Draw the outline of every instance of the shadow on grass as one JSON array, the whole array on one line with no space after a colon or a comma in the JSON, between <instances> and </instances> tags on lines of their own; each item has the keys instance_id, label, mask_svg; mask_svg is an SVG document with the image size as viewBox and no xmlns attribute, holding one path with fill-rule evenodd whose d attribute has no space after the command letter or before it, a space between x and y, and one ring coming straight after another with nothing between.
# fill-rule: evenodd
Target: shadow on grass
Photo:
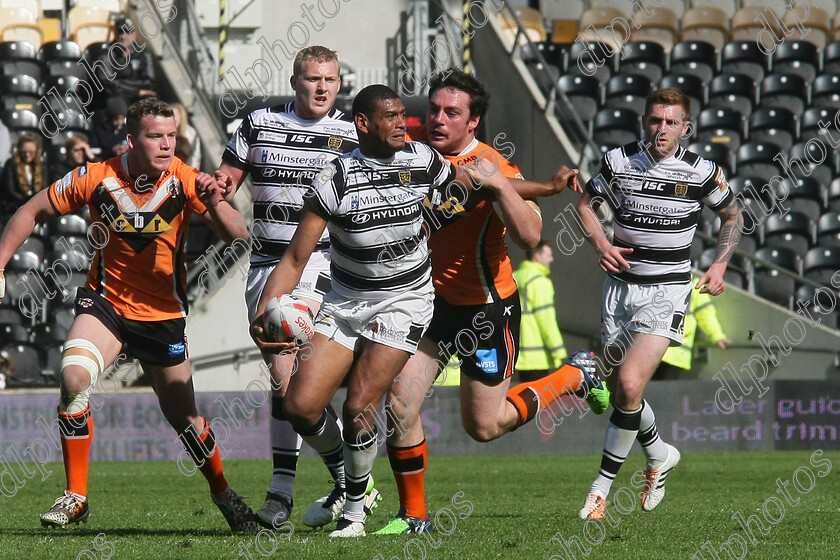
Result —
<instances>
[{"instance_id":1,"label":"shadow on grass","mask_svg":"<svg viewBox=\"0 0 840 560\"><path fill-rule=\"evenodd\" d=\"M186 537L222 537L255 535L257 533L235 533L229 530L220 529L216 530L204 529L172 529L99 527L98 529L78 527L63 529L50 529L46 528L30 529L16 529L3 531L5 535L30 536L65 537L69 538L95 536L101 533L105 533L109 536L146 536L175 537L181 536Z\"/></svg>"}]
</instances>

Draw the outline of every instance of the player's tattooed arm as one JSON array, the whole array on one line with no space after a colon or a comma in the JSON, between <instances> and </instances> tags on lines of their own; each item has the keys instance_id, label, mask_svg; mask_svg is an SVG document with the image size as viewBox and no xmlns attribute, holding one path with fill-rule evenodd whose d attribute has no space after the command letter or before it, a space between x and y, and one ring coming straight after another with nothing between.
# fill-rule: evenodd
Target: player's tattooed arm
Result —
<instances>
[{"instance_id":1,"label":"player's tattooed arm","mask_svg":"<svg viewBox=\"0 0 840 560\"><path fill-rule=\"evenodd\" d=\"M733 200L727 207L718 212L721 222L715 259L714 263L724 263L728 262L734 253L740 241L743 229L743 217L738 207L737 202Z\"/></svg>"}]
</instances>

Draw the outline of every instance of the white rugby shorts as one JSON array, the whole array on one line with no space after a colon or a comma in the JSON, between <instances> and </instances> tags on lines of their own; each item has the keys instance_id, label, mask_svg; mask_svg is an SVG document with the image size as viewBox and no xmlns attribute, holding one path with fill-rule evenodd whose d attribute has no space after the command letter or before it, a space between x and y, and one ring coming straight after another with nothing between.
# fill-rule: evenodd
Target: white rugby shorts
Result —
<instances>
[{"instance_id":1,"label":"white rugby shorts","mask_svg":"<svg viewBox=\"0 0 840 560\"><path fill-rule=\"evenodd\" d=\"M323 302L324 294L329 291L330 279L330 257L328 251L314 251L311 256L306 266L299 282L296 286L291 295L309 299L319 303ZM245 293L246 304L248 312L249 322L253 320L268 277L277 265L255 267L253 266L249 269Z\"/></svg>"}]
</instances>

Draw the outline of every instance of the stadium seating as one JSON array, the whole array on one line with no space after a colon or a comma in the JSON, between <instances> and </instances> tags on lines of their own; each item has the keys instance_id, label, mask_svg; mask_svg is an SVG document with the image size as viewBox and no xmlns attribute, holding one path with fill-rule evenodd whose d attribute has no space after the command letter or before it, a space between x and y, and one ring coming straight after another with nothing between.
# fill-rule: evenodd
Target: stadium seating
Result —
<instances>
[{"instance_id":1,"label":"stadium seating","mask_svg":"<svg viewBox=\"0 0 840 560\"><path fill-rule=\"evenodd\" d=\"M629 32L632 26L627 20L628 15L618 8L608 6L604 7L594 7L584 12L580 17L578 42L590 42L605 43L615 52L620 52L623 44L625 30ZM606 31L614 28L614 22L619 22L619 27L615 28L614 32Z\"/></svg>"},{"instance_id":2,"label":"stadium seating","mask_svg":"<svg viewBox=\"0 0 840 560\"><path fill-rule=\"evenodd\" d=\"M828 128L830 133L834 130L832 136L836 138L835 142L840 140L840 134L830 125L836 112L836 108L834 109L827 107L810 107L803 112L800 121L800 132L799 137L801 141L806 141L813 138L821 138L824 136L819 133L821 128L819 124L822 121L829 124Z\"/></svg>"},{"instance_id":3,"label":"stadium seating","mask_svg":"<svg viewBox=\"0 0 840 560\"><path fill-rule=\"evenodd\" d=\"M32 43L25 41L0 42L0 74L5 75L28 75L33 77L40 81L41 73L41 68L37 48Z\"/></svg>"},{"instance_id":4,"label":"stadium seating","mask_svg":"<svg viewBox=\"0 0 840 560\"><path fill-rule=\"evenodd\" d=\"M826 46L823 52L823 73L831 73L835 74L840 73L840 41L834 41Z\"/></svg>"},{"instance_id":5,"label":"stadium seating","mask_svg":"<svg viewBox=\"0 0 840 560\"><path fill-rule=\"evenodd\" d=\"M716 143L724 145L734 153L742 143L746 135L746 119L737 111L732 109L720 107L714 108L709 107L694 117L696 125L696 137L698 141Z\"/></svg>"},{"instance_id":6,"label":"stadium seating","mask_svg":"<svg viewBox=\"0 0 840 560\"><path fill-rule=\"evenodd\" d=\"M811 222L805 214L794 211L789 211L783 216L779 214L771 214L764 225L764 246L769 247L785 247L793 250L798 254L803 255L813 246L813 237L811 227Z\"/></svg>"},{"instance_id":7,"label":"stadium seating","mask_svg":"<svg viewBox=\"0 0 840 560\"><path fill-rule=\"evenodd\" d=\"M764 266L763 264L757 263L754 270L754 285L756 294L782 306L789 307L794 293L795 283L794 279L774 268ZM798 273L800 266L799 257L793 250L782 247L767 247L756 250L755 257L774 265L792 272Z\"/></svg>"},{"instance_id":8,"label":"stadium seating","mask_svg":"<svg viewBox=\"0 0 840 560\"><path fill-rule=\"evenodd\" d=\"M738 150L737 161L737 171L739 175L758 176L764 185L773 177L782 174L781 164L773 158L780 153L780 149L777 145L770 143L761 143L751 141L740 146Z\"/></svg>"},{"instance_id":9,"label":"stadium seating","mask_svg":"<svg viewBox=\"0 0 840 560\"><path fill-rule=\"evenodd\" d=\"M676 44L670 52L670 72L678 74L690 74L698 77L704 84L709 83L718 70L718 53L713 45L702 41L683 41Z\"/></svg>"},{"instance_id":10,"label":"stadium seating","mask_svg":"<svg viewBox=\"0 0 840 560\"><path fill-rule=\"evenodd\" d=\"M713 161L722 167L727 177L732 176L732 152L725 146L721 144L702 142L695 142L688 146L689 151L696 153L707 159Z\"/></svg>"},{"instance_id":11,"label":"stadium seating","mask_svg":"<svg viewBox=\"0 0 840 560\"><path fill-rule=\"evenodd\" d=\"M820 54L818 49L814 44L804 41L784 41L775 48L771 55L771 61L773 72L784 75L797 75L805 82L812 82L820 68Z\"/></svg>"},{"instance_id":12,"label":"stadium seating","mask_svg":"<svg viewBox=\"0 0 840 560\"><path fill-rule=\"evenodd\" d=\"M815 79L812 86L812 105L816 107L827 107L836 109L840 104L840 74L822 74Z\"/></svg>"},{"instance_id":13,"label":"stadium seating","mask_svg":"<svg viewBox=\"0 0 840 560\"><path fill-rule=\"evenodd\" d=\"M823 7L814 6L816 0L810 0L806 2L798 2L792 3L792 8L785 11L782 21L786 28L793 30L799 26L808 32L801 40L809 42L818 49L824 49L831 39L831 15L837 11L837 6L834 0L828 0ZM794 37L799 37L801 32L798 30L794 32ZM804 4L813 4L808 7L806 16Z\"/></svg>"},{"instance_id":14,"label":"stadium seating","mask_svg":"<svg viewBox=\"0 0 840 560\"><path fill-rule=\"evenodd\" d=\"M790 160L802 162L807 173L807 177L814 180L820 184L829 184L835 174L834 168L830 159L830 151L826 149L826 145L813 141L808 142L799 142L792 146L789 153ZM794 173L799 174L798 167Z\"/></svg>"},{"instance_id":15,"label":"stadium seating","mask_svg":"<svg viewBox=\"0 0 840 560\"><path fill-rule=\"evenodd\" d=\"M0 77L0 93L2 93L2 106L4 111L25 110L36 111L39 97L39 83L34 77L26 75L7 75Z\"/></svg>"},{"instance_id":16,"label":"stadium seating","mask_svg":"<svg viewBox=\"0 0 840 560\"><path fill-rule=\"evenodd\" d=\"M827 210L834 212L840 212L840 177L836 177L830 184L828 190L826 202Z\"/></svg>"},{"instance_id":17,"label":"stadium seating","mask_svg":"<svg viewBox=\"0 0 840 560\"><path fill-rule=\"evenodd\" d=\"M660 44L653 42L634 41L624 44L618 59L618 73L623 74L635 74L645 76L650 82L658 82L664 74L667 64L666 52Z\"/></svg>"},{"instance_id":18,"label":"stadium seating","mask_svg":"<svg viewBox=\"0 0 840 560\"><path fill-rule=\"evenodd\" d=\"M761 107L752 112L749 119L749 133L751 142L772 143L779 147L779 151L787 152L792 146L797 136L796 119L792 111L779 107L775 108Z\"/></svg>"},{"instance_id":19,"label":"stadium seating","mask_svg":"<svg viewBox=\"0 0 840 560\"><path fill-rule=\"evenodd\" d=\"M581 74L595 77L600 83L605 84L612 75L612 64L616 51L608 44L597 42L575 42L570 48L566 72L573 74Z\"/></svg>"},{"instance_id":20,"label":"stadium seating","mask_svg":"<svg viewBox=\"0 0 840 560\"><path fill-rule=\"evenodd\" d=\"M70 37L83 49L93 43L110 41L112 37L111 11L94 6L87 6L77 5L69 11L67 16L70 32Z\"/></svg>"},{"instance_id":21,"label":"stadium seating","mask_svg":"<svg viewBox=\"0 0 840 560\"><path fill-rule=\"evenodd\" d=\"M742 74L748 76L756 83L760 83L763 79L768 70L768 57L759 47L757 43L746 41L733 41L725 45L722 49L721 54L720 73Z\"/></svg>"},{"instance_id":22,"label":"stadium seating","mask_svg":"<svg viewBox=\"0 0 840 560\"><path fill-rule=\"evenodd\" d=\"M805 80L797 75L782 75L775 73L765 76L761 84L760 103L762 107L780 108L788 110L795 114L801 114L804 110L808 103L808 93Z\"/></svg>"},{"instance_id":23,"label":"stadium seating","mask_svg":"<svg viewBox=\"0 0 840 560\"><path fill-rule=\"evenodd\" d=\"M745 41L756 42L760 39L759 35L762 31L766 33L768 29L777 36L779 35L779 17L775 10L765 5L744 5L741 9L737 10L732 16L730 24L731 26L731 33L730 38L734 41ZM771 45L764 45L767 48Z\"/></svg>"},{"instance_id":24,"label":"stadium seating","mask_svg":"<svg viewBox=\"0 0 840 560\"><path fill-rule=\"evenodd\" d=\"M783 202L784 206L791 210L805 214L812 223L816 223L820 216L824 210L823 189L822 184L812 177L804 177L796 180L794 184L790 186L785 198L780 198ZM785 182L789 185L789 181L785 178Z\"/></svg>"},{"instance_id":25,"label":"stadium seating","mask_svg":"<svg viewBox=\"0 0 840 560\"><path fill-rule=\"evenodd\" d=\"M840 212L832 211L821 216L818 221L816 230L817 244L823 247L831 247L840 248Z\"/></svg>"},{"instance_id":26,"label":"stadium seating","mask_svg":"<svg viewBox=\"0 0 840 560\"><path fill-rule=\"evenodd\" d=\"M30 386L43 384L43 379L41 375L41 361L40 354L37 348L28 343L20 343L18 344L8 344L2 348L12 365L14 376L7 381L9 387L13 388L17 386Z\"/></svg>"},{"instance_id":27,"label":"stadium seating","mask_svg":"<svg viewBox=\"0 0 840 560\"><path fill-rule=\"evenodd\" d=\"M639 114L627 109L603 109L598 112L593 120L592 129L592 136L595 143L609 149L637 140L641 135Z\"/></svg>"},{"instance_id":28,"label":"stadium seating","mask_svg":"<svg viewBox=\"0 0 840 560\"><path fill-rule=\"evenodd\" d=\"M804 277L825 286L831 286L831 279L836 272L840 269L840 247L830 247L819 246L813 248L806 253L804 258L802 271Z\"/></svg>"},{"instance_id":29,"label":"stadium seating","mask_svg":"<svg viewBox=\"0 0 840 560\"><path fill-rule=\"evenodd\" d=\"M716 49L721 51L729 37L729 19L724 11L714 6L693 7L683 14L681 22L681 41L701 41L712 45Z\"/></svg>"},{"instance_id":30,"label":"stadium seating","mask_svg":"<svg viewBox=\"0 0 840 560\"><path fill-rule=\"evenodd\" d=\"M589 76L581 75L567 74L560 78L558 84L559 89L568 97L580 117L582 121L591 121L599 109L601 104L601 85L596 78Z\"/></svg>"},{"instance_id":31,"label":"stadium seating","mask_svg":"<svg viewBox=\"0 0 840 560\"><path fill-rule=\"evenodd\" d=\"M639 26L631 31L630 40L636 42L640 41L658 44L665 51L670 51L675 43L679 40L679 15L661 3L653 10L640 10L634 13L633 20ZM654 81L660 79L655 77Z\"/></svg>"},{"instance_id":32,"label":"stadium seating","mask_svg":"<svg viewBox=\"0 0 840 560\"><path fill-rule=\"evenodd\" d=\"M613 109L628 109L640 115L644 112L646 98L654 89L654 85L647 77L639 75L632 75L617 74L608 81L605 88L604 99L604 106Z\"/></svg>"},{"instance_id":33,"label":"stadium seating","mask_svg":"<svg viewBox=\"0 0 840 560\"><path fill-rule=\"evenodd\" d=\"M755 101L755 84L751 78L742 74L721 73L713 78L709 85L708 98L708 104L712 107L723 107L736 110L743 115L751 114Z\"/></svg>"},{"instance_id":34,"label":"stadium seating","mask_svg":"<svg viewBox=\"0 0 840 560\"><path fill-rule=\"evenodd\" d=\"M28 9L20 7L4 7L0 6L0 37L2 37L2 41L26 41L32 44L36 49L39 48L42 42L42 31L38 24L37 19L38 14Z\"/></svg>"}]
</instances>

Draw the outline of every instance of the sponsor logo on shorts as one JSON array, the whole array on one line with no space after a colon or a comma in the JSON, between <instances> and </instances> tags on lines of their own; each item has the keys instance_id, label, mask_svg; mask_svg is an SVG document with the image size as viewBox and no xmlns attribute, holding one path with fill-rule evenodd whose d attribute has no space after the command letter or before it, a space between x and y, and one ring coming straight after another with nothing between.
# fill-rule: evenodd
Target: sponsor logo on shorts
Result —
<instances>
[{"instance_id":1,"label":"sponsor logo on shorts","mask_svg":"<svg viewBox=\"0 0 840 560\"><path fill-rule=\"evenodd\" d=\"M94 306L94 303L92 299L88 298L84 297L86 298L80 298L78 302L79 306L83 308L90 308Z\"/></svg>"},{"instance_id":2,"label":"sponsor logo on shorts","mask_svg":"<svg viewBox=\"0 0 840 560\"><path fill-rule=\"evenodd\" d=\"M477 365L484 373L491 374L499 373L497 355L497 350L495 349L477 349L475 353Z\"/></svg>"},{"instance_id":3,"label":"sponsor logo on shorts","mask_svg":"<svg viewBox=\"0 0 840 560\"><path fill-rule=\"evenodd\" d=\"M386 326L379 321L374 321L371 329L376 338L401 342L405 340L407 333L390 328Z\"/></svg>"},{"instance_id":4,"label":"sponsor logo on shorts","mask_svg":"<svg viewBox=\"0 0 840 560\"><path fill-rule=\"evenodd\" d=\"M169 344L168 349L169 356L178 356L186 354L186 346L185 342L180 342L178 343Z\"/></svg>"}]
</instances>

